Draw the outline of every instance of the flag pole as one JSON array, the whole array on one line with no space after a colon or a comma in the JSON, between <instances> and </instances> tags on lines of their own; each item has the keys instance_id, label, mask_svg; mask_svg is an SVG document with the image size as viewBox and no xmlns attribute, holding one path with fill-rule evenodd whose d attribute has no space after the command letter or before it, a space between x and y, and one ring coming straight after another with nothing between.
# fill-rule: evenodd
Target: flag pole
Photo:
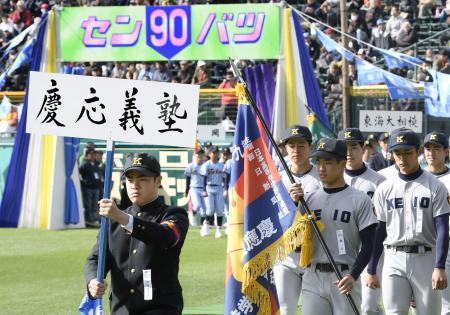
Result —
<instances>
[{"instance_id":1,"label":"flag pole","mask_svg":"<svg viewBox=\"0 0 450 315\"><path fill-rule=\"evenodd\" d=\"M97 274L97 281L103 283L104 281L105 261L108 230L108 226L109 222L107 217L102 216L101 221L99 245L98 261ZM113 140L109 140L108 139L106 149L105 174L104 188L103 193L103 198L108 199L110 198L111 178L112 173L113 163L114 148L115 144ZM99 299L101 309L103 310L101 299Z\"/></svg>"},{"instance_id":2,"label":"flag pole","mask_svg":"<svg viewBox=\"0 0 450 315\"><path fill-rule=\"evenodd\" d=\"M283 167L289 179L292 184L296 183L291 171L286 162L276 142L261 113L258 108L254 99L249 91L246 83L242 77L239 70L231 59L229 57L229 61L233 71L234 75L243 86L247 99L254 110L262 125ZM306 213L308 219L311 224L314 231L339 281L343 278L341 272L338 267L319 229L312 213L303 197L301 196L298 208L301 213ZM347 294L346 296L355 314L360 315L360 313L351 295Z\"/></svg>"}]
</instances>

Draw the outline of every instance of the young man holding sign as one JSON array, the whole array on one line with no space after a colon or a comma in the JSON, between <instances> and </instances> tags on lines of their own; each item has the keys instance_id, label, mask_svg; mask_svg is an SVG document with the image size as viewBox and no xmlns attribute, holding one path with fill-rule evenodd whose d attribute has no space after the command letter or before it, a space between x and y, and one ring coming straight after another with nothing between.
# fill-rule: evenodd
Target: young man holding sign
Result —
<instances>
[{"instance_id":1,"label":"young man holding sign","mask_svg":"<svg viewBox=\"0 0 450 315\"><path fill-rule=\"evenodd\" d=\"M181 250L189 225L187 213L184 209L176 207L169 207L160 201L158 197L158 188L161 182L160 165L155 157L142 153L137 153L127 157L122 175L126 178L127 193L133 204L124 211L120 210L111 199L103 199L99 202L101 215L109 218L110 222L106 252L105 277L107 272L111 270L111 294L110 305L112 314L158 314L177 315L182 313L183 305L182 289L178 280L179 258ZM97 281L96 276L98 261L99 243L97 242L87 260L85 267L85 274L90 298L101 298L106 290L106 285Z\"/></svg>"}]
</instances>

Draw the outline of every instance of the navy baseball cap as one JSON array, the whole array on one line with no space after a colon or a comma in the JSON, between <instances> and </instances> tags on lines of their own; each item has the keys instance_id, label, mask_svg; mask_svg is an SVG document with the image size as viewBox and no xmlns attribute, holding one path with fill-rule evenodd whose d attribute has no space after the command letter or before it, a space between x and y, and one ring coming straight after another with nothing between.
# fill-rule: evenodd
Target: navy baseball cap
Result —
<instances>
[{"instance_id":1,"label":"navy baseball cap","mask_svg":"<svg viewBox=\"0 0 450 315\"><path fill-rule=\"evenodd\" d=\"M340 132L339 138L340 140L347 141L351 141L364 142L364 137L360 130L357 128L347 128Z\"/></svg>"},{"instance_id":2,"label":"navy baseball cap","mask_svg":"<svg viewBox=\"0 0 450 315\"><path fill-rule=\"evenodd\" d=\"M445 148L448 148L449 145L448 138L444 133L438 132L433 131L425 136L424 143L424 145L431 143L437 145L439 145Z\"/></svg>"},{"instance_id":3,"label":"navy baseball cap","mask_svg":"<svg viewBox=\"0 0 450 315\"><path fill-rule=\"evenodd\" d=\"M389 149L392 150L396 150L409 149L416 148L420 147L420 140L417 134L414 132L410 130L406 130L404 131L400 131L392 135L389 140Z\"/></svg>"},{"instance_id":4,"label":"navy baseball cap","mask_svg":"<svg viewBox=\"0 0 450 315\"><path fill-rule=\"evenodd\" d=\"M366 139L366 141L378 141L378 138L376 134L369 134Z\"/></svg>"},{"instance_id":5,"label":"navy baseball cap","mask_svg":"<svg viewBox=\"0 0 450 315\"><path fill-rule=\"evenodd\" d=\"M312 142L312 135L308 127L303 126L299 125L293 125L288 128L284 131L282 140L280 142L285 144L287 142L291 139L303 139L309 142Z\"/></svg>"},{"instance_id":6,"label":"navy baseball cap","mask_svg":"<svg viewBox=\"0 0 450 315\"><path fill-rule=\"evenodd\" d=\"M222 149L222 153L229 154L231 154L230 148L229 147L225 147Z\"/></svg>"},{"instance_id":7,"label":"navy baseball cap","mask_svg":"<svg viewBox=\"0 0 450 315\"><path fill-rule=\"evenodd\" d=\"M153 156L146 153L135 153L127 156L123 171L121 176L126 176L127 172L134 170L145 175L151 177L160 176L161 170L160 165L157 159Z\"/></svg>"},{"instance_id":8,"label":"navy baseball cap","mask_svg":"<svg viewBox=\"0 0 450 315\"><path fill-rule=\"evenodd\" d=\"M213 146L212 148L211 146L210 152L215 153L220 152L219 147L217 146Z\"/></svg>"},{"instance_id":9,"label":"navy baseball cap","mask_svg":"<svg viewBox=\"0 0 450 315\"><path fill-rule=\"evenodd\" d=\"M379 138L379 142L380 141L388 140L389 138L390 137L388 132L385 132L381 134Z\"/></svg>"},{"instance_id":10,"label":"navy baseball cap","mask_svg":"<svg viewBox=\"0 0 450 315\"><path fill-rule=\"evenodd\" d=\"M343 140L324 138L319 141L317 145L317 149L315 154L316 158L333 159L342 160L346 160L347 154L347 146Z\"/></svg>"}]
</instances>

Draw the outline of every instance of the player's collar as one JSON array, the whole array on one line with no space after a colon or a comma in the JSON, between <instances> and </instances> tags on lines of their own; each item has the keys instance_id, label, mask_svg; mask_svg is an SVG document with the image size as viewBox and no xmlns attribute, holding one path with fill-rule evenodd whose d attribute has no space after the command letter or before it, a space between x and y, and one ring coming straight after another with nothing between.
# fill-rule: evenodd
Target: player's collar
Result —
<instances>
[{"instance_id":1,"label":"player's collar","mask_svg":"<svg viewBox=\"0 0 450 315\"><path fill-rule=\"evenodd\" d=\"M345 190L348 186L349 188L348 184L345 184L344 186L336 188L325 188L325 187L323 188L326 193L331 194L339 192Z\"/></svg>"},{"instance_id":2,"label":"player's collar","mask_svg":"<svg viewBox=\"0 0 450 315\"><path fill-rule=\"evenodd\" d=\"M421 174L422 176L423 170L419 167L418 171L415 172L410 174L403 174L400 172L398 172L399 177L403 180L405 181L409 181L417 179Z\"/></svg>"},{"instance_id":3,"label":"player's collar","mask_svg":"<svg viewBox=\"0 0 450 315\"><path fill-rule=\"evenodd\" d=\"M449 170L449 168L447 167L445 167L444 171L436 173L432 172L428 170L430 173L436 176L439 176L444 174L448 172Z\"/></svg>"},{"instance_id":4,"label":"player's collar","mask_svg":"<svg viewBox=\"0 0 450 315\"><path fill-rule=\"evenodd\" d=\"M292 172L292 174L298 177L301 177L309 173L310 173L313 168L313 165L310 165L310 167L306 172L302 173L300 172L296 173ZM291 167L292 169L292 166Z\"/></svg>"},{"instance_id":5,"label":"player's collar","mask_svg":"<svg viewBox=\"0 0 450 315\"><path fill-rule=\"evenodd\" d=\"M357 170L350 170L346 168L345 169L345 173L350 176L353 177L358 176L362 174L367 170L367 167L364 162L363 165L361 169Z\"/></svg>"}]
</instances>

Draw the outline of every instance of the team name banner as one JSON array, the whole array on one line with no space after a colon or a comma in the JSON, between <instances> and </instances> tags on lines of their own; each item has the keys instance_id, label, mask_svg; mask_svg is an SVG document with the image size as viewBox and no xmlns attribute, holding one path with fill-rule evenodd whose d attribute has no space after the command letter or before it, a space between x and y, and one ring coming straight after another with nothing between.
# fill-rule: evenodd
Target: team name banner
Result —
<instances>
[{"instance_id":1,"label":"team name banner","mask_svg":"<svg viewBox=\"0 0 450 315\"><path fill-rule=\"evenodd\" d=\"M60 13L60 26L61 56L63 61L135 61L176 60L226 60L230 57L234 59L275 59L279 58L280 24L280 6L272 4L236 4L234 5L204 5L182 6L143 6L125 7L90 7L64 8Z\"/></svg>"},{"instance_id":2,"label":"team name banner","mask_svg":"<svg viewBox=\"0 0 450 315\"><path fill-rule=\"evenodd\" d=\"M391 132L394 130L402 127L411 129L415 132L420 133L422 132L423 113L419 111L391 111L369 110L359 110L359 129L364 132Z\"/></svg>"},{"instance_id":3,"label":"team name banner","mask_svg":"<svg viewBox=\"0 0 450 315\"><path fill-rule=\"evenodd\" d=\"M120 141L147 144L154 144L185 147L193 147L195 143L199 96L199 86L195 85L178 84L147 81L128 80L38 72L31 71L30 75L26 132L29 133Z\"/></svg>"}]
</instances>

